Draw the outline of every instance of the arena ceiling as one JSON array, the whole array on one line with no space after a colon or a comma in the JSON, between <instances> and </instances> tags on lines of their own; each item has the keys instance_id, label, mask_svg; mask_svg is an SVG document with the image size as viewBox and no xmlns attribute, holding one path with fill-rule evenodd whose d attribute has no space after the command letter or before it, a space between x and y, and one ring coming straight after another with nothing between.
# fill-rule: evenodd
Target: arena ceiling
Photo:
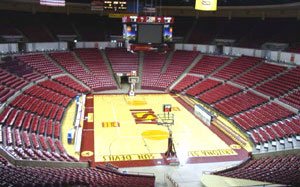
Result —
<instances>
[{"instance_id":1,"label":"arena ceiling","mask_svg":"<svg viewBox=\"0 0 300 187\"><path fill-rule=\"evenodd\" d=\"M263 5L271 5L278 4L295 3L300 1L298 0L218 0L218 5L221 6L244 6ZM164 6L192 6L195 4L195 0L161 0L161 4ZM78 3L89 3L92 1L90 0L66 0L67 2ZM160 0L140 0L140 2L146 2L148 3L153 2L153 4L160 4ZM127 0L130 1L135 1L133 0Z\"/></svg>"},{"instance_id":2,"label":"arena ceiling","mask_svg":"<svg viewBox=\"0 0 300 187\"><path fill-rule=\"evenodd\" d=\"M228 17L229 19L232 17L260 17L263 19L267 17L292 17L300 20L300 0L218 0L218 11L214 12L200 11L196 11L194 8L195 0L126 0L128 1L128 13L132 13L137 1L139 1L140 8L146 5L151 5L154 7L158 8L157 15L179 16L212 17ZM59 7L39 6L39 0L0 0L0 10L5 10L22 11L35 13L39 12L58 13L74 14L78 13L83 14L97 14L101 16L110 14L109 12L101 11L91 11L91 0L66 0L68 4L64 7Z\"/></svg>"}]
</instances>

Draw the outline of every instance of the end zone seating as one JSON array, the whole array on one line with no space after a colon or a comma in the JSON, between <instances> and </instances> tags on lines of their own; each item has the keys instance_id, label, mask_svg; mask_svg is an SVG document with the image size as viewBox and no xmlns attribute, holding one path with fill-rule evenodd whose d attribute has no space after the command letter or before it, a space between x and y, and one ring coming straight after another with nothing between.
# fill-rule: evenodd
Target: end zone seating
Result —
<instances>
[{"instance_id":1,"label":"end zone seating","mask_svg":"<svg viewBox=\"0 0 300 187\"><path fill-rule=\"evenodd\" d=\"M92 90L97 91L105 90L110 89L114 89L117 87L110 81L105 79L101 79L94 74L84 69L84 68L77 60L74 55L70 52L56 52L54 53L50 53L50 56L54 59L63 67L77 78L83 82L91 88Z\"/></svg>"},{"instance_id":2,"label":"end zone seating","mask_svg":"<svg viewBox=\"0 0 300 187\"><path fill-rule=\"evenodd\" d=\"M107 66L104 61L98 49L94 48L90 49L76 49L75 51L82 61L89 69L95 77L101 81L103 87L107 89L115 89L116 87L113 77L110 73Z\"/></svg>"},{"instance_id":3,"label":"end zone seating","mask_svg":"<svg viewBox=\"0 0 300 187\"><path fill-rule=\"evenodd\" d=\"M146 52L145 51L144 58L143 69L142 73L141 88L144 89L155 89L156 85L157 82L161 73L162 67L164 66L167 55L166 53Z\"/></svg>"},{"instance_id":4,"label":"end zone seating","mask_svg":"<svg viewBox=\"0 0 300 187\"><path fill-rule=\"evenodd\" d=\"M173 57L165 72L162 72L156 83L156 87L160 90L164 90L170 86L184 71L187 68L191 65L192 61L196 58L199 53L200 52L194 51L186 51L176 50L174 53Z\"/></svg>"},{"instance_id":5,"label":"end zone seating","mask_svg":"<svg viewBox=\"0 0 300 187\"><path fill-rule=\"evenodd\" d=\"M126 51L126 49L114 48L106 48L105 52L106 52L108 58L115 73L129 73L132 71L138 71L138 54L134 54Z\"/></svg>"}]
</instances>

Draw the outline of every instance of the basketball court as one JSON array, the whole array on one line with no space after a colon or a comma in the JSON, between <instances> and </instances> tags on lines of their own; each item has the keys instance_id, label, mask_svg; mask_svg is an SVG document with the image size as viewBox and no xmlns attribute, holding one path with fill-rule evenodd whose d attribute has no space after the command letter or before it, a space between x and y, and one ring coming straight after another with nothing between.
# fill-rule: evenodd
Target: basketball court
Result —
<instances>
[{"instance_id":1,"label":"basketball court","mask_svg":"<svg viewBox=\"0 0 300 187\"><path fill-rule=\"evenodd\" d=\"M129 96L125 95L91 95L87 96L85 116L81 152L80 158L84 161L89 160L96 163L101 163L108 162L120 166L139 166L162 165L167 164L167 159L164 154L168 148L168 142L169 132L172 132L174 145L180 164L216 161L220 158L227 160L237 160L241 159L241 148L229 139L227 142L223 141L218 134L214 132L193 115L187 108L179 103L176 95L162 94L138 94L135 96ZM166 125L158 116L169 115L163 112L163 104L170 104L174 118L174 125Z\"/></svg>"}]
</instances>

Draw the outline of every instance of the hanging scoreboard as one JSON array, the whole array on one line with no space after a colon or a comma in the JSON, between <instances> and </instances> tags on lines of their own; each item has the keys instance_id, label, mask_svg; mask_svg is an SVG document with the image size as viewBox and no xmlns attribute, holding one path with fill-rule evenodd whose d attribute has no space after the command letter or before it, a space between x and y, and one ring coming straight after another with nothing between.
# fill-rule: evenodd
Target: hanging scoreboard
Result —
<instances>
[{"instance_id":1,"label":"hanging scoreboard","mask_svg":"<svg viewBox=\"0 0 300 187\"><path fill-rule=\"evenodd\" d=\"M172 42L173 32L173 28L174 18L172 17L166 17L146 16L126 16L122 18L123 26L123 38L130 43L143 44L156 44L167 43Z\"/></svg>"},{"instance_id":2,"label":"hanging scoreboard","mask_svg":"<svg viewBox=\"0 0 300 187\"><path fill-rule=\"evenodd\" d=\"M127 10L127 0L117 0L119 1L111 0L105 0L104 3L104 10L110 12L126 12Z\"/></svg>"}]
</instances>

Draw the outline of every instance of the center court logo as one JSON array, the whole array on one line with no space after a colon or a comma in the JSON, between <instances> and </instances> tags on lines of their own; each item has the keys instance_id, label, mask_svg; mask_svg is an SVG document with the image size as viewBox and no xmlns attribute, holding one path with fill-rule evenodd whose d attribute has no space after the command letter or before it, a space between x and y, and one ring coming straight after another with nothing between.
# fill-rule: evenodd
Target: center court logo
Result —
<instances>
[{"instance_id":1,"label":"center court logo","mask_svg":"<svg viewBox=\"0 0 300 187\"><path fill-rule=\"evenodd\" d=\"M157 124L157 117L152 109L142 109L138 110L130 110L133 117L134 117L136 124Z\"/></svg>"}]
</instances>

